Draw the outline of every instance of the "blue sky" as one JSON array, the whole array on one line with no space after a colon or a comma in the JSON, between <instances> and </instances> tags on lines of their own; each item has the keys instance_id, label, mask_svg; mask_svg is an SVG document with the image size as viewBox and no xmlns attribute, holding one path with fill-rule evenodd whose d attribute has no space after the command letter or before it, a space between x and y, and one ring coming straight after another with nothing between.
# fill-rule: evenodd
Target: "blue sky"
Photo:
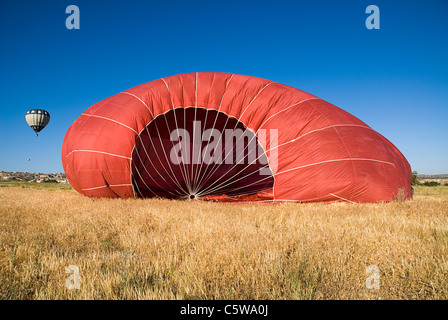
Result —
<instances>
[{"instance_id":1,"label":"blue sky","mask_svg":"<svg viewBox=\"0 0 448 320\"><path fill-rule=\"evenodd\" d=\"M85 110L98 101L137 85L163 77L188 72L217 71L256 76L292 86L311 93L340 107L356 116L386 137L399 148L416 171L427 174L448 173L448 9L447 0L410 1L376 0L362 1L262 1L103 1L52 0L40 1L0 0L0 171L63 172L60 153L65 133L73 121ZM50 124L36 137L25 121L25 112L32 108L44 108L52 114ZM366 7L372 3L380 8L380 30L369 30L365 27ZM80 30L68 30L65 25L67 5L78 5L80 12Z\"/></svg>"}]
</instances>

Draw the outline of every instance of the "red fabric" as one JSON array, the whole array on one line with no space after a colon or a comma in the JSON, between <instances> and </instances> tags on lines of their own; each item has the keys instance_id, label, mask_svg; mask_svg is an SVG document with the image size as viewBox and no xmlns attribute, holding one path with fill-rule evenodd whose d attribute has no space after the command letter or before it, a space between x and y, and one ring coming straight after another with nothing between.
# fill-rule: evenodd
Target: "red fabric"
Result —
<instances>
[{"instance_id":1,"label":"red fabric","mask_svg":"<svg viewBox=\"0 0 448 320\"><path fill-rule=\"evenodd\" d=\"M278 147L271 145L269 139L263 147L267 150L274 148L266 153L273 172L273 190L265 190L253 195L240 195L232 200L241 201L265 199L276 201L341 201L364 202L391 201L402 188L406 198L411 198L411 169L409 163L395 146L356 117L333 105L301 90L267 80L248 76L209 72L182 74L152 81L127 90L103 100L90 107L72 124L65 136L62 148L62 161L68 180L77 191L90 197L139 197L131 176L132 157L137 137L155 117L173 109L195 107L216 110L235 118L247 128L257 133L259 129L278 130ZM229 198L222 194L209 194L203 198L225 201ZM275 150L278 160L275 164Z\"/></svg>"}]
</instances>

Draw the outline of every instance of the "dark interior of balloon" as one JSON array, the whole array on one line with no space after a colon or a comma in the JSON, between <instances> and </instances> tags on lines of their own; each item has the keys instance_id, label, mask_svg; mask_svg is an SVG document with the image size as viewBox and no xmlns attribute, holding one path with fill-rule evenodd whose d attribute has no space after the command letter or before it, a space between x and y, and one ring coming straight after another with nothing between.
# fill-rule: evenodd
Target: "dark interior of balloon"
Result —
<instances>
[{"instance_id":1,"label":"dark interior of balloon","mask_svg":"<svg viewBox=\"0 0 448 320\"><path fill-rule=\"evenodd\" d=\"M257 137L253 132L246 129L243 123L218 111L192 107L190 108L178 108L158 116L151 123L146 126L136 138L131 163L132 185L137 195L144 198L158 196L167 198L191 200L196 199L208 199L231 200L247 199L266 200L273 199L273 190L274 180L273 175L269 168L267 156Z\"/></svg>"}]
</instances>

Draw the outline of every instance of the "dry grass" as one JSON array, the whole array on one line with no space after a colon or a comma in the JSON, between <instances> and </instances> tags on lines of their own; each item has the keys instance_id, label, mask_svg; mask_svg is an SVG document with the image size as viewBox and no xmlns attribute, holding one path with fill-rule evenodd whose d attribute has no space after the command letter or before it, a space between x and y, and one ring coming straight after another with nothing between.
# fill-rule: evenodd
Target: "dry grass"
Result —
<instances>
[{"instance_id":1,"label":"dry grass","mask_svg":"<svg viewBox=\"0 0 448 320\"><path fill-rule=\"evenodd\" d=\"M183 202L167 200L111 199L90 199L70 190L62 190L52 186L48 190L6 185L0 190L0 299L448 299L448 187L417 187L414 201L355 205L345 203L323 204L233 205L205 202ZM80 271L80 289L67 290L65 267L76 264ZM380 289L366 289L366 268L374 264L380 269Z\"/></svg>"}]
</instances>

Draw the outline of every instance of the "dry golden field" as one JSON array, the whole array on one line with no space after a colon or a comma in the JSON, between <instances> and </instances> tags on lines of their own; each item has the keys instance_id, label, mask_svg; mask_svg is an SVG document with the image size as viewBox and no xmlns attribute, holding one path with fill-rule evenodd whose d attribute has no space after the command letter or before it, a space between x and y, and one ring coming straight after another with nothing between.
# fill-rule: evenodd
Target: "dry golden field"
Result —
<instances>
[{"instance_id":1,"label":"dry golden field","mask_svg":"<svg viewBox=\"0 0 448 320\"><path fill-rule=\"evenodd\" d=\"M0 191L0 299L291 299L448 299L448 187L416 187L414 201L368 204L335 203L331 204L302 204L236 205L207 202L183 202L171 200L133 199L90 199L75 192L70 187L57 185L1 183ZM66 283L73 283L74 273L65 273L68 266L79 267L79 289L68 289ZM366 268L371 265L377 266L378 275ZM370 282L374 276L379 282Z\"/></svg>"}]
</instances>

